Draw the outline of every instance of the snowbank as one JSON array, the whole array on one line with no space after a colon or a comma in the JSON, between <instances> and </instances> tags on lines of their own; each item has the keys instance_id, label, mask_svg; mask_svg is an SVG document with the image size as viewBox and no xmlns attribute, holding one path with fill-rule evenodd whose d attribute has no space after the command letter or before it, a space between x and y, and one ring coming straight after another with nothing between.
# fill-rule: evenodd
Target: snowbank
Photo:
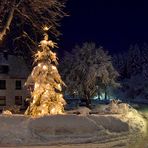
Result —
<instances>
[{"instance_id":1,"label":"snowbank","mask_svg":"<svg viewBox=\"0 0 148 148\"><path fill-rule=\"evenodd\" d=\"M131 130L131 124L134 123L133 121L129 122L129 119L120 115L86 115L88 116L80 115L81 116L75 115L57 115L47 116L39 118L32 118L26 117L22 115L0 115L0 142L0 146L19 145L48 145L55 144L88 143L96 142L99 143L106 143L116 141L116 143L121 144L127 145L129 137ZM132 126L132 128L138 128L133 126Z\"/></svg>"},{"instance_id":2,"label":"snowbank","mask_svg":"<svg viewBox=\"0 0 148 148\"><path fill-rule=\"evenodd\" d=\"M123 122L119 119L114 118L116 117L104 116L94 116L90 115L88 116L66 115L47 116L39 118L30 118L23 116L18 115L8 116L2 116L1 114L0 119L0 125L1 123L0 130L0 143L3 144L19 144L23 145L34 144L42 144L63 143L79 143L89 141L95 141L103 136L106 136L109 132L118 132L116 133L124 132L128 132L129 130L128 124Z\"/></svg>"},{"instance_id":3,"label":"snowbank","mask_svg":"<svg viewBox=\"0 0 148 148\"><path fill-rule=\"evenodd\" d=\"M147 115L143 114L139 112L135 109L129 105L125 103L118 103L118 100L112 100L109 105L97 106L93 109L92 113L94 112L98 114L111 114L118 119L122 120L124 122L128 123L130 131L130 133L137 133L142 135L143 136L147 135L148 133L147 128L147 124L148 120ZM110 126L112 125L111 123Z\"/></svg>"},{"instance_id":4,"label":"snowbank","mask_svg":"<svg viewBox=\"0 0 148 148\"><path fill-rule=\"evenodd\" d=\"M147 126L148 120L145 118L144 117L141 113L136 110L132 108L130 108L128 112L129 113L126 113L120 117L121 120L127 123L128 123L128 124L130 128L130 132L133 133L131 132L136 133L134 132L139 133L144 136L148 134L148 130L147 132L148 127Z\"/></svg>"}]
</instances>

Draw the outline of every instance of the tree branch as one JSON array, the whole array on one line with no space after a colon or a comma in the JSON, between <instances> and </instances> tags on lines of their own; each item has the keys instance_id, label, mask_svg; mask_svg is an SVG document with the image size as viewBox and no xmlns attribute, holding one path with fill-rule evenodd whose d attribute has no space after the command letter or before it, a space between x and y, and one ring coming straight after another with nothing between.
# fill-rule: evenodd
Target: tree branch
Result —
<instances>
[{"instance_id":1,"label":"tree branch","mask_svg":"<svg viewBox=\"0 0 148 148\"><path fill-rule=\"evenodd\" d=\"M20 15L24 17L31 23L33 27L37 28L37 30L41 31L41 28L38 27L37 24L35 24L32 19L32 18L29 17L29 15L27 15L21 12L20 10L16 8L16 10Z\"/></svg>"},{"instance_id":2,"label":"tree branch","mask_svg":"<svg viewBox=\"0 0 148 148\"><path fill-rule=\"evenodd\" d=\"M10 11L6 24L3 29L0 33L0 40L2 41L4 37L7 33L7 30L11 29L10 28L11 23L14 15L15 7L16 6L12 5L12 9ZM14 0L14 2L15 2L15 1Z\"/></svg>"},{"instance_id":3,"label":"tree branch","mask_svg":"<svg viewBox=\"0 0 148 148\"><path fill-rule=\"evenodd\" d=\"M20 0L16 6L17 7L24 1L22 0Z\"/></svg>"}]
</instances>

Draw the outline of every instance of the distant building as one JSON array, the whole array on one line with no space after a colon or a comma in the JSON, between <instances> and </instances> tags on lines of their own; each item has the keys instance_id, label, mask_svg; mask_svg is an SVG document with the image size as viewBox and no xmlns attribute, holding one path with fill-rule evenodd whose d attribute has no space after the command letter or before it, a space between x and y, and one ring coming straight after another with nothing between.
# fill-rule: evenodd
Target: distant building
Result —
<instances>
[{"instance_id":1,"label":"distant building","mask_svg":"<svg viewBox=\"0 0 148 148\"><path fill-rule=\"evenodd\" d=\"M22 109L25 105L25 99L29 96L29 92L27 90L24 86L24 84L30 72L25 63L25 62L21 56L16 56L8 54L6 53L8 52L3 52L5 53L0 53L0 109L4 109L2 108L9 105L19 105Z\"/></svg>"}]
</instances>

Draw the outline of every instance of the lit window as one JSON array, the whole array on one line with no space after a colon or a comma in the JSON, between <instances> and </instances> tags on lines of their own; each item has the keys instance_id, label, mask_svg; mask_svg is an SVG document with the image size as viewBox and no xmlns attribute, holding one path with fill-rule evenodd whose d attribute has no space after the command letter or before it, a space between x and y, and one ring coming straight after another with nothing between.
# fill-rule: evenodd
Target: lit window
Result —
<instances>
[{"instance_id":1,"label":"lit window","mask_svg":"<svg viewBox=\"0 0 148 148\"><path fill-rule=\"evenodd\" d=\"M6 89L6 80L0 80L0 89Z\"/></svg>"},{"instance_id":2,"label":"lit window","mask_svg":"<svg viewBox=\"0 0 148 148\"><path fill-rule=\"evenodd\" d=\"M22 80L16 80L16 81L15 85L16 89L21 89L22 88L21 81Z\"/></svg>"},{"instance_id":3,"label":"lit window","mask_svg":"<svg viewBox=\"0 0 148 148\"><path fill-rule=\"evenodd\" d=\"M15 96L15 105L22 105L22 96Z\"/></svg>"},{"instance_id":4,"label":"lit window","mask_svg":"<svg viewBox=\"0 0 148 148\"><path fill-rule=\"evenodd\" d=\"M6 106L6 96L0 96L0 106Z\"/></svg>"}]
</instances>

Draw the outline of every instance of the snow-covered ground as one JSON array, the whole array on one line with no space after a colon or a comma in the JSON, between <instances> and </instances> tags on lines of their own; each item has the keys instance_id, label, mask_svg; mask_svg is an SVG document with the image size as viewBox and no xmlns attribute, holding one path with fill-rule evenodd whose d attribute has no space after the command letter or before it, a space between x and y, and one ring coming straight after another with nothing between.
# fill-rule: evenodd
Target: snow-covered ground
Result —
<instances>
[{"instance_id":1,"label":"snow-covered ground","mask_svg":"<svg viewBox=\"0 0 148 148\"><path fill-rule=\"evenodd\" d=\"M133 144L138 139L142 136L147 135L147 129L146 120L137 112L134 110L125 114L121 114L95 115L57 115L47 116L39 118L32 118L26 117L22 115L9 115L11 116L1 115L0 118L0 146L4 147L5 146L27 146L23 148L47 148L50 144L50 148L58 148L59 146L63 148L77 148L75 147L84 148L113 148L111 147L127 148L128 143Z\"/></svg>"}]
</instances>

